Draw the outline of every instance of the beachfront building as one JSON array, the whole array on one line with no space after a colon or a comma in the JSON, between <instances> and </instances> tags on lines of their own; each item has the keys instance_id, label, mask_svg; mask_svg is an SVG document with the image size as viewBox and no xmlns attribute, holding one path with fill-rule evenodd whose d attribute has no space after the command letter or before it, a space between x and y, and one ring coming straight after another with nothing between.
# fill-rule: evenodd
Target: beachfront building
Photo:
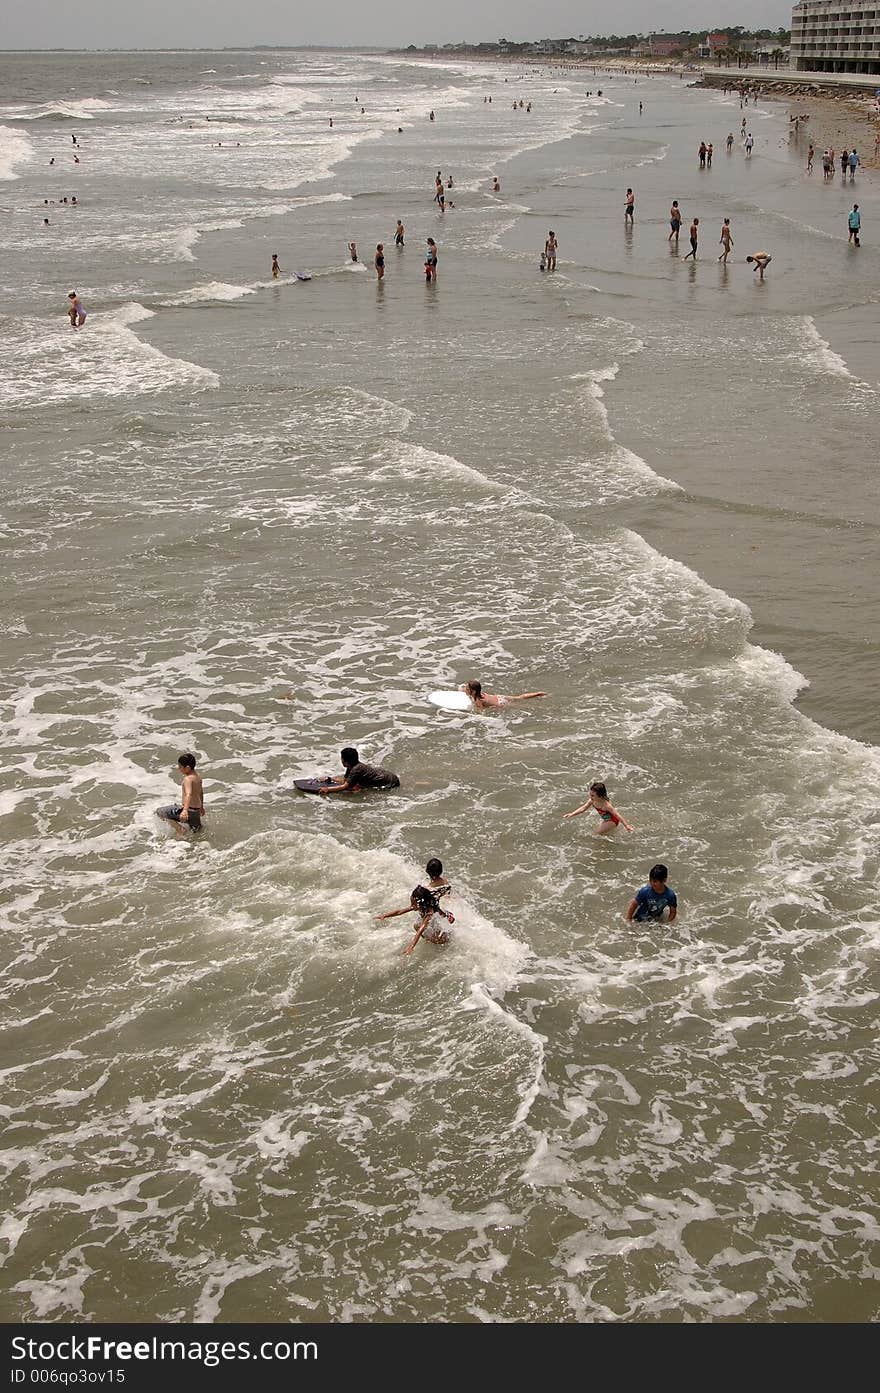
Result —
<instances>
[{"instance_id":1,"label":"beachfront building","mask_svg":"<svg viewBox=\"0 0 880 1393\"><path fill-rule=\"evenodd\" d=\"M650 57L669 57L679 54L689 46L690 40L690 34L677 34L653 33L648 38Z\"/></svg>"},{"instance_id":2,"label":"beachfront building","mask_svg":"<svg viewBox=\"0 0 880 1393\"><path fill-rule=\"evenodd\" d=\"M880 0L803 0L792 8L791 65L796 71L842 72L880 74Z\"/></svg>"}]
</instances>

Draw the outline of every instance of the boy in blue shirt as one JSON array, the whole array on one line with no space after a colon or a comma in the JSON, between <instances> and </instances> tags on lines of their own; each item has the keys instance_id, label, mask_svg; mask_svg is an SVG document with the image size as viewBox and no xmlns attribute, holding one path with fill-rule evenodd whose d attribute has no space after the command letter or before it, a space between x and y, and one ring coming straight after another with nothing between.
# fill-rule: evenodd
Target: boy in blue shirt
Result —
<instances>
[{"instance_id":1,"label":"boy in blue shirt","mask_svg":"<svg viewBox=\"0 0 880 1393\"><path fill-rule=\"evenodd\" d=\"M640 922L647 920L661 920L668 908L668 922L674 922L677 914L677 898L675 892L667 885L668 871L666 866L658 863L649 870L649 883L641 888L631 902L626 913L626 920Z\"/></svg>"}]
</instances>

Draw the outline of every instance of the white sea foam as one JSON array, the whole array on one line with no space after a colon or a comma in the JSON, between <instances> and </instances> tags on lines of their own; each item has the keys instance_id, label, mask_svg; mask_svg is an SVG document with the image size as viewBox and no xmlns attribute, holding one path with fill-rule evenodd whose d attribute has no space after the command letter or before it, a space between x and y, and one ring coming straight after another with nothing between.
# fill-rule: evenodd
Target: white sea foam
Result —
<instances>
[{"instance_id":1,"label":"white sea foam","mask_svg":"<svg viewBox=\"0 0 880 1393\"><path fill-rule=\"evenodd\" d=\"M20 177L16 167L30 162L34 156L34 147L27 135L7 126L0 125L0 180L7 181Z\"/></svg>"},{"instance_id":2,"label":"white sea foam","mask_svg":"<svg viewBox=\"0 0 880 1393\"><path fill-rule=\"evenodd\" d=\"M850 371L843 357L830 348L830 344L820 334L812 316L805 316L795 321L800 342L798 351L806 354L809 360L822 371L841 377L853 379L853 375Z\"/></svg>"},{"instance_id":3,"label":"white sea foam","mask_svg":"<svg viewBox=\"0 0 880 1393\"><path fill-rule=\"evenodd\" d=\"M217 374L205 368L167 355L138 338L131 326L151 317L154 312L135 302L115 310L90 314L83 328L73 333L64 315L53 321L4 317L5 343L4 367L0 379L0 401L8 406L29 407L99 397L127 397L182 388L201 390L219 385Z\"/></svg>"},{"instance_id":4,"label":"white sea foam","mask_svg":"<svg viewBox=\"0 0 880 1393\"><path fill-rule=\"evenodd\" d=\"M213 281L195 287L176 296L162 301L162 304L170 306L185 306L203 303L230 302L256 293L254 287L234 285L222 282Z\"/></svg>"}]
</instances>

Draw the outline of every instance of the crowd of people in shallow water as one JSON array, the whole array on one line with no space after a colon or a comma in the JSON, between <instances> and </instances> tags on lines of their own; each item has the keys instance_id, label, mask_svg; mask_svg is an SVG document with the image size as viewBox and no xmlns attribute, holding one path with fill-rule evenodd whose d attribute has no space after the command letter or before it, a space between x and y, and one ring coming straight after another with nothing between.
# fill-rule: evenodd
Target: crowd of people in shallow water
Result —
<instances>
[{"instance_id":1,"label":"crowd of people in shallow water","mask_svg":"<svg viewBox=\"0 0 880 1393\"><path fill-rule=\"evenodd\" d=\"M415 932L403 951L408 957L421 941L440 946L449 943L455 915L447 906L454 892L438 858L430 858L425 869L427 884L419 883L410 894L408 904L376 916L381 921L412 914L416 916ZM325 778L314 791L321 796L346 795L401 787L399 777L389 770L363 762L354 746L341 750L342 776ZM626 921L675 921L678 898L668 882L668 868L659 861L650 868L647 882L633 896L625 911ZM196 756L188 752L179 755L178 769L182 782L181 800L156 810L159 817L193 833L200 832L205 811L202 777L196 771ZM597 815L596 834L609 835L621 826L631 834L635 829L612 804L604 781L593 780L584 803L562 815L567 821L592 811ZM461 686L474 711L503 710L517 703L548 696L542 691L505 695L484 692L480 681L471 681ZM434 181L434 201L440 214L456 207L451 195L455 185L454 177L438 169ZM558 240L551 228L539 255L539 271L551 273L557 269ZM844 149L839 157L841 181L854 183L860 161L856 149ZM724 216L720 232L718 261L725 266L735 244L729 216ZM676 252L684 219L679 200L674 198L669 212L671 249ZM435 238L428 236L423 261L426 282L436 281L438 254ZM689 227L690 249L682 259L697 261L700 235L700 217L694 215ZM87 315L75 291L68 296L71 327L81 328ZM699 170L713 169L714 142L702 140L696 152ZM773 256L764 250L745 256L762 281ZM744 115L738 136L746 159L751 159L755 141ZM860 211L857 202L848 215L849 241L860 246ZM625 227L632 229L635 221L635 192L628 186L623 207ZM385 276L385 245L379 242L372 259L378 281ZM836 153L832 148L822 153L824 179L834 178ZM392 238L397 249L405 248L406 228L399 217ZM345 243L351 264L362 265L354 238ZM726 154L732 155L737 139L730 130L725 141ZM513 109L531 113L532 103L514 99ZM805 173L812 174L815 151L810 142ZM276 280L281 273L277 254L272 255L271 274ZM493 194L502 191L497 175L490 186ZM790 119L798 126L809 119L806 113ZM748 104L749 94L740 92L740 108ZM431 109L428 118L433 124L437 114ZM637 109L642 116L645 107L640 99ZM493 97L483 96L487 106Z\"/></svg>"},{"instance_id":2,"label":"crowd of people in shallow water","mask_svg":"<svg viewBox=\"0 0 880 1393\"><path fill-rule=\"evenodd\" d=\"M822 154L823 181L832 182L839 161L841 181L854 183L861 160L856 148L844 148L838 156L834 148L828 148ZM440 214L457 207L452 197L454 178L438 169L435 179L433 200ZM537 257L540 272L554 272L557 268L558 241L555 233L551 228ZM435 238L427 236L423 257L424 276L427 283L437 282L438 248ZM718 262L726 267L734 244L730 218L725 216L720 229ZM861 247L861 209L855 202L847 214L848 244ZM670 231L667 240L677 252L683 217L679 201L674 199L669 212ZM67 312L73 330L85 325L86 313L76 292L70 291ZM693 216L688 231L690 249L681 259L698 261L701 231L699 216ZM701 140L697 152L699 170L712 171L715 148L712 141ZM745 257L762 280L773 256L764 250L756 250ZM741 120L739 139L746 159L751 160L755 142L745 114ZM385 243L379 242L371 259L377 280L383 283L386 271ZM635 222L635 191L628 186L624 201L624 225L631 229ZM789 117L789 136L797 135L801 124L809 121L809 113L801 112ZM740 109L758 101L760 90L739 89ZM395 248L401 249L406 245L404 224L398 218L393 235ZM521 98L512 100L512 109L528 114L532 112L532 101ZM351 262L361 265L356 242L352 239L346 243ZM813 174L815 150L811 140L807 153L806 174ZM282 276L277 254L272 254L271 274L274 280ZM726 153L731 156L737 141L731 130L725 140ZM77 195L58 199L60 205L79 207ZM491 194L501 194L501 184L498 176L491 176ZM73 158L79 165L79 146L77 136L72 134ZM436 112L431 108L427 118L432 123L436 122ZM641 118L645 104L639 99L637 112ZM484 106L492 103L492 95L483 95ZM354 101L364 115L365 109L356 95ZM43 216L44 227L50 227L50 217ZM51 200L43 199L44 206L48 208ZM49 161L50 167L56 163L54 155ZM875 146L880 148L879 132ZM595 95L603 96L601 87ZM299 274L298 279L311 279Z\"/></svg>"}]
</instances>

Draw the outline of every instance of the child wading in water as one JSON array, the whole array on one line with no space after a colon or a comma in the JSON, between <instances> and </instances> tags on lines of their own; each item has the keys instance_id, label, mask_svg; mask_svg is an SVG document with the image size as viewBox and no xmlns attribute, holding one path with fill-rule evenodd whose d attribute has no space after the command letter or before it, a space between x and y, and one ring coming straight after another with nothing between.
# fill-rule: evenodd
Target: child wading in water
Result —
<instances>
[{"instance_id":1,"label":"child wading in water","mask_svg":"<svg viewBox=\"0 0 880 1393\"><path fill-rule=\"evenodd\" d=\"M441 897L452 893L452 888L442 871L442 862L433 857L427 864L426 869L429 879L429 887L418 885L412 890L409 906L378 915L376 920L381 921L415 912L420 917L413 939L404 951L404 955L412 954L420 939L442 946L449 942L450 935L439 921L444 918L450 926L454 923L454 915L442 909L439 902ZM436 917L437 923L431 923Z\"/></svg>"},{"instance_id":2,"label":"child wading in water","mask_svg":"<svg viewBox=\"0 0 880 1393\"><path fill-rule=\"evenodd\" d=\"M612 833L619 823L632 833L633 828L612 805L608 797L605 783L597 781L590 784L590 795L588 800L578 808L563 815L564 819L573 818L593 808L600 815L600 824L593 829L598 835Z\"/></svg>"}]
</instances>

